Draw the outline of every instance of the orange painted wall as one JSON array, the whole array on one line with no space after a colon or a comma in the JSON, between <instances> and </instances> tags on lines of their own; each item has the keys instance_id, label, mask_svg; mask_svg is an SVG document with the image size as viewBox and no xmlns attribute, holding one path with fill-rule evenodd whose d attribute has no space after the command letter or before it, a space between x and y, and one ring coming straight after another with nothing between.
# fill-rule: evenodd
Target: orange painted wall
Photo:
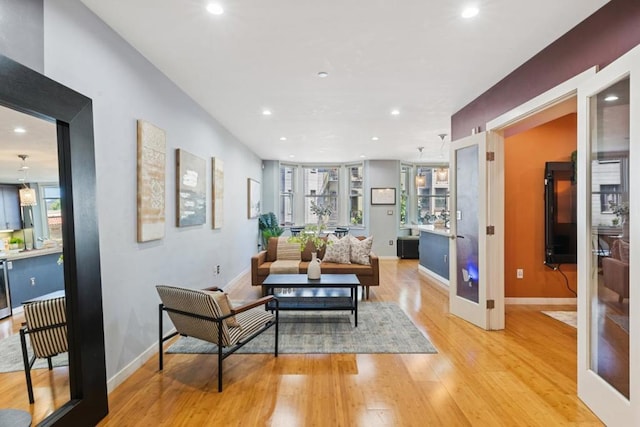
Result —
<instances>
[{"instance_id":1,"label":"orange painted wall","mask_svg":"<svg viewBox=\"0 0 640 427\"><path fill-rule=\"evenodd\" d=\"M552 270L544 265L544 170L546 161L569 161L571 152L577 148L577 114L569 114L553 121L505 139L505 297L575 297L566 287L565 280L559 272ZM561 270L567 275L570 288L577 290L577 280L576 265L561 265ZM517 279L515 271L519 268L524 269L524 279Z\"/></svg>"}]
</instances>

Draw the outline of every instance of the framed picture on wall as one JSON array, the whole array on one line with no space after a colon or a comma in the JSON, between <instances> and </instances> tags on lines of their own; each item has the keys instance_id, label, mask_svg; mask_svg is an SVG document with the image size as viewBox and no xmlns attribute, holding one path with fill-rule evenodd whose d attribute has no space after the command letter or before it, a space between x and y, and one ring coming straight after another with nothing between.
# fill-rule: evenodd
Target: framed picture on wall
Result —
<instances>
[{"instance_id":1,"label":"framed picture on wall","mask_svg":"<svg viewBox=\"0 0 640 427\"><path fill-rule=\"evenodd\" d=\"M396 205L396 188L371 188L371 205Z\"/></svg>"},{"instance_id":2,"label":"framed picture on wall","mask_svg":"<svg viewBox=\"0 0 640 427\"><path fill-rule=\"evenodd\" d=\"M260 187L260 183L254 179L248 178L247 194L248 212L248 218L253 219L257 218L260 214L260 195L261 191Z\"/></svg>"}]
</instances>

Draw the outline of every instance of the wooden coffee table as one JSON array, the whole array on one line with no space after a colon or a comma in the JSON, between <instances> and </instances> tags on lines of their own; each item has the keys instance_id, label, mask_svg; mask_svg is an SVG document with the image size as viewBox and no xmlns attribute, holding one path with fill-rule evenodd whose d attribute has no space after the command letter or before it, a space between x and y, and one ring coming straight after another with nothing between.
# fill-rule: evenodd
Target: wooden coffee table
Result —
<instances>
[{"instance_id":1,"label":"wooden coffee table","mask_svg":"<svg viewBox=\"0 0 640 427\"><path fill-rule=\"evenodd\" d=\"M354 323L357 328L357 311L358 307L357 290L360 283L355 274L322 274L319 280L309 280L306 274L270 274L262 284L263 288L268 295L274 295L279 299L279 310L313 311L317 310L330 311L351 311L354 315ZM268 306L269 310L276 307Z\"/></svg>"}]
</instances>

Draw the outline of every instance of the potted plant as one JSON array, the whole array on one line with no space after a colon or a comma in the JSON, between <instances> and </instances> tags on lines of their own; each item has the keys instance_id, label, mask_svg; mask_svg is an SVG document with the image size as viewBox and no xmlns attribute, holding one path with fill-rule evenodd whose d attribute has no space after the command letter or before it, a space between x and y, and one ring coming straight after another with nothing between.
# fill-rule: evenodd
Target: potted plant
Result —
<instances>
[{"instance_id":1,"label":"potted plant","mask_svg":"<svg viewBox=\"0 0 640 427\"><path fill-rule=\"evenodd\" d=\"M283 234L284 230L281 226L280 228L276 215L272 212L270 212L265 214L261 214L258 221L260 233L262 238L263 248L266 249L270 237L277 237Z\"/></svg>"},{"instance_id":2,"label":"potted plant","mask_svg":"<svg viewBox=\"0 0 640 427\"><path fill-rule=\"evenodd\" d=\"M24 242L23 239L22 239L18 237L11 237L9 241L9 249L14 249L12 250L19 249L20 249Z\"/></svg>"},{"instance_id":3,"label":"potted plant","mask_svg":"<svg viewBox=\"0 0 640 427\"><path fill-rule=\"evenodd\" d=\"M313 247L312 253L312 257L307 270L308 279L319 279L321 274L320 261L317 257L317 252L323 247L332 242L328 242L319 235L319 227L312 225L308 225L297 235L289 238L288 242L299 244L301 252L304 251L308 244L311 243Z\"/></svg>"}]
</instances>

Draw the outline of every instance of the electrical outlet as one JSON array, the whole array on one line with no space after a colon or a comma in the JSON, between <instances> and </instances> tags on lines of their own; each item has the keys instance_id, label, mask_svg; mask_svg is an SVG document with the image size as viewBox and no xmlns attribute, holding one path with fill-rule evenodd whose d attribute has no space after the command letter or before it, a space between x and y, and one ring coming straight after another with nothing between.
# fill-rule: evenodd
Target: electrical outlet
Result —
<instances>
[{"instance_id":1,"label":"electrical outlet","mask_svg":"<svg viewBox=\"0 0 640 427\"><path fill-rule=\"evenodd\" d=\"M392 246L393 246L393 240L389 240L389 245Z\"/></svg>"},{"instance_id":2,"label":"electrical outlet","mask_svg":"<svg viewBox=\"0 0 640 427\"><path fill-rule=\"evenodd\" d=\"M31 277L30 280L30 282L31 286L35 286L36 282L36 278L35 277Z\"/></svg>"},{"instance_id":3,"label":"electrical outlet","mask_svg":"<svg viewBox=\"0 0 640 427\"><path fill-rule=\"evenodd\" d=\"M520 268L516 270L516 275L517 279L523 279L524 275L524 270Z\"/></svg>"},{"instance_id":4,"label":"electrical outlet","mask_svg":"<svg viewBox=\"0 0 640 427\"><path fill-rule=\"evenodd\" d=\"M216 274L219 275L220 273L220 265L217 265L216 268Z\"/></svg>"}]
</instances>

